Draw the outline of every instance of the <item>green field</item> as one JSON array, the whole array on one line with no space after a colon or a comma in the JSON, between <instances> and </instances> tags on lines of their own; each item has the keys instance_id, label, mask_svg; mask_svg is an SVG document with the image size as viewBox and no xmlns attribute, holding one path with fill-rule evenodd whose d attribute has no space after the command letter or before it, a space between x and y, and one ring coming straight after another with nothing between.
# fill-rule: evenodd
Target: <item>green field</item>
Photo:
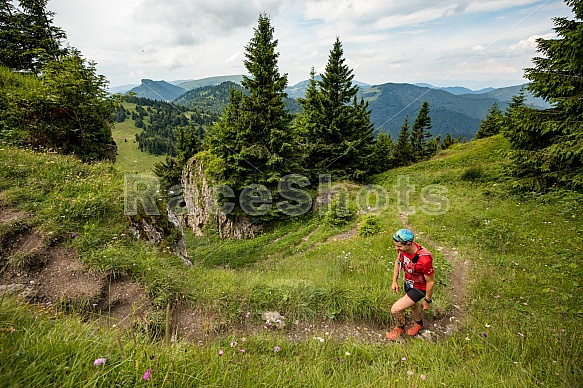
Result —
<instances>
[{"instance_id":1,"label":"green field","mask_svg":"<svg viewBox=\"0 0 583 388\"><path fill-rule=\"evenodd\" d=\"M121 123L116 123L112 131L112 136L118 147L118 153L115 165L123 171L130 173L151 173L154 164L164 160L164 156L159 156L140 151L134 136L143 130L135 127L134 121L129 118ZM130 110L135 109L135 104L123 103L125 109Z\"/></svg>"},{"instance_id":2,"label":"green field","mask_svg":"<svg viewBox=\"0 0 583 388\"><path fill-rule=\"evenodd\" d=\"M337 225L322 215L293 219L252 240L222 241L211 230L205 238L186 233L186 244L193 266L184 266L179 258L128 233L129 221L124 215L123 174L126 170L104 164L85 165L56 154L35 154L26 150L4 149L0 154L0 198L5 214L29 214L25 222L8 224L4 216L0 237L8 240L10 226L42 231L47 247L64 246L77 250L80 261L101 274L143 287L149 299L148 313L141 319L135 311L128 326L99 325L94 305L102 304L102 295L63 304L28 306L5 294L0 301L0 386L135 386L145 384L160 386L246 387L269 386L294 387L531 387L579 387L583 373L583 252L583 194L559 189L545 194L515 192L506 174L508 142L499 136L454 146L428 161L375 176L374 185L386 194L386 206L373 211L354 201L353 205L362 210L345 225ZM389 306L399 297L390 291L392 263L395 255L391 234L405 224L416 232L418 240L434 254L437 284L432 308L423 318L432 334L431 339L407 338L392 344L383 339L385 330L393 327ZM266 328L260 313L275 310L285 316L285 329ZM26 270L31 258L10 254L5 261ZM365 213L380 229L371 235L362 234ZM357 185L344 185L353 201L368 191ZM93 365L98 358L106 358L104 365Z\"/></svg>"}]
</instances>

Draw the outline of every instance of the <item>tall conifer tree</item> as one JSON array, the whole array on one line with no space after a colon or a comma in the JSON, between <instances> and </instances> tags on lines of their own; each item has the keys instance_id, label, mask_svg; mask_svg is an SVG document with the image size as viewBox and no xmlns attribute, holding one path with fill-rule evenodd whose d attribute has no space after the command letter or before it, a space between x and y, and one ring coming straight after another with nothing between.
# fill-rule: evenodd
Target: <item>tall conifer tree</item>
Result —
<instances>
[{"instance_id":1,"label":"tall conifer tree","mask_svg":"<svg viewBox=\"0 0 583 388\"><path fill-rule=\"evenodd\" d=\"M366 158L370 155L374 139L368 104L362 99L358 102L356 96L359 88L351 82L354 76L351 69L345 64L344 54L340 40L337 38L330 53L326 67L320 81L315 81L313 71L307 94L305 99L300 100L304 112L302 118L298 121L299 131L303 136L303 142L306 146L307 163L305 166L313 179L319 174L331 174L333 179L338 180L343 179L364 180L372 168Z\"/></svg>"},{"instance_id":2,"label":"tall conifer tree","mask_svg":"<svg viewBox=\"0 0 583 388\"><path fill-rule=\"evenodd\" d=\"M572 7L575 17L574 21L563 17L554 18L556 39L537 38L537 50L543 56L533 58L534 67L525 70L525 77L532 82L526 87L533 95L540 97L553 104L553 108L544 110L536 110L519 104L510 111L508 126L505 135L509 138L514 150L515 172L521 183L530 189L545 190L555 185L560 185L583 190L583 6L583 2L575 0L565 0L566 4Z\"/></svg>"},{"instance_id":3,"label":"tall conifer tree","mask_svg":"<svg viewBox=\"0 0 583 388\"><path fill-rule=\"evenodd\" d=\"M410 140L411 160L415 162L418 161L423 160L431 156L427 148L427 139L431 138L430 128L432 128L431 119L429 115L429 105L427 101L425 101L419 111L414 121L411 129Z\"/></svg>"},{"instance_id":4,"label":"tall conifer tree","mask_svg":"<svg viewBox=\"0 0 583 388\"><path fill-rule=\"evenodd\" d=\"M210 157L207 169L211 179L230 186L237 194L244 188L250 185L263 185L272 193L275 202L278 184L283 176L297 172L297 165L294 161L294 141L291 130L292 115L285 109L284 98L288 95L283 91L287 85L287 74L280 75L277 62L279 55L276 51L278 41L274 39L274 30L266 14L261 14L253 37L246 47L244 64L250 75L243 77L242 85L246 93L232 89L229 103L221 119L207 135L206 146Z\"/></svg>"},{"instance_id":5,"label":"tall conifer tree","mask_svg":"<svg viewBox=\"0 0 583 388\"><path fill-rule=\"evenodd\" d=\"M50 60L56 60L63 57L68 50L60 47L60 41L66 37L65 32L60 28L53 25L54 12L50 12L46 8L48 0L19 0L19 7L13 6L14 1L0 0L0 63L12 69L30 71L37 74L45 61Z\"/></svg>"},{"instance_id":6,"label":"tall conifer tree","mask_svg":"<svg viewBox=\"0 0 583 388\"><path fill-rule=\"evenodd\" d=\"M410 136L409 121L408 115L407 114L401 127L393 153L393 157L392 166L397 167L410 165L413 162L411 158L411 148L409 140Z\"/></svg>"}]
</instances>

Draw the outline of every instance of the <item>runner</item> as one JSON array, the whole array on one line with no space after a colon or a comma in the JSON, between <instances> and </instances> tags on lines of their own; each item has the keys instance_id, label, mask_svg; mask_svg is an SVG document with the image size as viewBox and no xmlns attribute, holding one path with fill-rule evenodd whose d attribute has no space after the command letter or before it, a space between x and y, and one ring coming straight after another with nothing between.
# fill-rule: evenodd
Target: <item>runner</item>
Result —
<instances>
[{"instance_id":1,"label":"runner","mask_svg":"<svg viewBox=\"0 0 583 388\"><path fill-rule=\"evenodd\" d=\"M405 229L401 229L393 235L394 244L399 254L395 262L392 285L392 289L395 293L399 292L398 280L401 268L404 273L404 289L405 295L395 302L391 308L391 313L395 319L396 325L394 329L386 334L387 340L396 340L405 330L405 317L403 311L408 308L412 308L411 309L415 323L406 333L410 336L415 336L424 328L419 302L423 299L422 305L424 310L428 309L432 302L432 297L434 285L434 270L432 264L432 257L429 251L420 245L414 242L414 234L409 230Z\"/></svg>"}]
</instances>

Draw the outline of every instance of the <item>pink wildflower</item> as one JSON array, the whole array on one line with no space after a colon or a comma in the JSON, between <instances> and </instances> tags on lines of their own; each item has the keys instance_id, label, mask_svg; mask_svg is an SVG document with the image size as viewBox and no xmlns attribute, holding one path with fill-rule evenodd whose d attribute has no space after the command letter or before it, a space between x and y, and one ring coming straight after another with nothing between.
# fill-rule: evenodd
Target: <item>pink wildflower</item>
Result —
<instances>
[{"instance_id":1,"label":"pink wildflower","mask_svg":"<svg viewBox=\"0 0 583 388\"><path fill-rule=\"evenodd\" d=\"M236 341L232 341L230 344L231 348L233 348L237 346L237 342Z\"/></svg>"},{"instance_id":2,"label":"pink wildflower","mask_svg":"<svg viewBox=\"0 0 583 388\"><path fill-rule=\"evenodd\" d=\"M94 362L94 366L104 365L106 361L106 358L96 358Z\"/></svg>"},{"instance_id":3,"label":"pink wildflower","mask_svg":"<svg viewBox=\"0 0 583 388\"><path fill-rule=\"evenodd\" d=\"M408 370L407 373L407 375L412 376L414 375L414 372L410 370Z\"/></svg>"},{"instance_id":4,"label":"pink wildflower","mask_svg":"<svg viewBox=\"0 0 583 388\"><path fill-rule=\"evenodd\" d=\"M220 349L218 353L220 357L221 356L222 356L224 352L222 349L221 350Z\"/></svg>"},{"instance_id":5,"label":"pink wildflower","mask_svg":"<svg viewBox=\"0 0 583 388\"><path fill-rule=\"evenodd\" d=\"M274 348L274 352L279 352L280 351L280 347L279 346L275 346Z\"/></svg>"},{"instance_id":6,"label":"pink wildflower","mask_svg":"<svg viewBox=\"0 0 583 388\"><path fill-rule=\"evenodd\" d=\"M420 377L421 380L426 380L426 376L423 374L421 374Z\"/></svg>"},{"instance_id":7,"label":"pink wildflower","mask_svg":"<svg viewBox=\"0 0 583 388\"><path fill-rule=\"evenodd\" d=\"M150 380L151 370L149 369L144 373L143 378L145 380Z\"/></svg>"}]
</instances>

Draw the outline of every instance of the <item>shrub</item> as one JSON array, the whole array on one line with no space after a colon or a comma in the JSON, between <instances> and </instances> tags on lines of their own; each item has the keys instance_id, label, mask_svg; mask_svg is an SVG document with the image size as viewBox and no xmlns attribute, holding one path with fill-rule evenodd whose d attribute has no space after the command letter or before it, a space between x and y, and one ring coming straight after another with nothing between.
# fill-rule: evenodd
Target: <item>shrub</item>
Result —
<instances>
[{"instance_id":1,"label":"shrub","mask_svg":"<svg viewBox=\"0 0 583 388\"><path fill-rule=\"evenodd\" d=\"M381 227L379 224L377 215L367 214L363 218L358 228L358 235L364 237L368 237L377 233L381 231Z\"/></svg>"}]
</instances>

